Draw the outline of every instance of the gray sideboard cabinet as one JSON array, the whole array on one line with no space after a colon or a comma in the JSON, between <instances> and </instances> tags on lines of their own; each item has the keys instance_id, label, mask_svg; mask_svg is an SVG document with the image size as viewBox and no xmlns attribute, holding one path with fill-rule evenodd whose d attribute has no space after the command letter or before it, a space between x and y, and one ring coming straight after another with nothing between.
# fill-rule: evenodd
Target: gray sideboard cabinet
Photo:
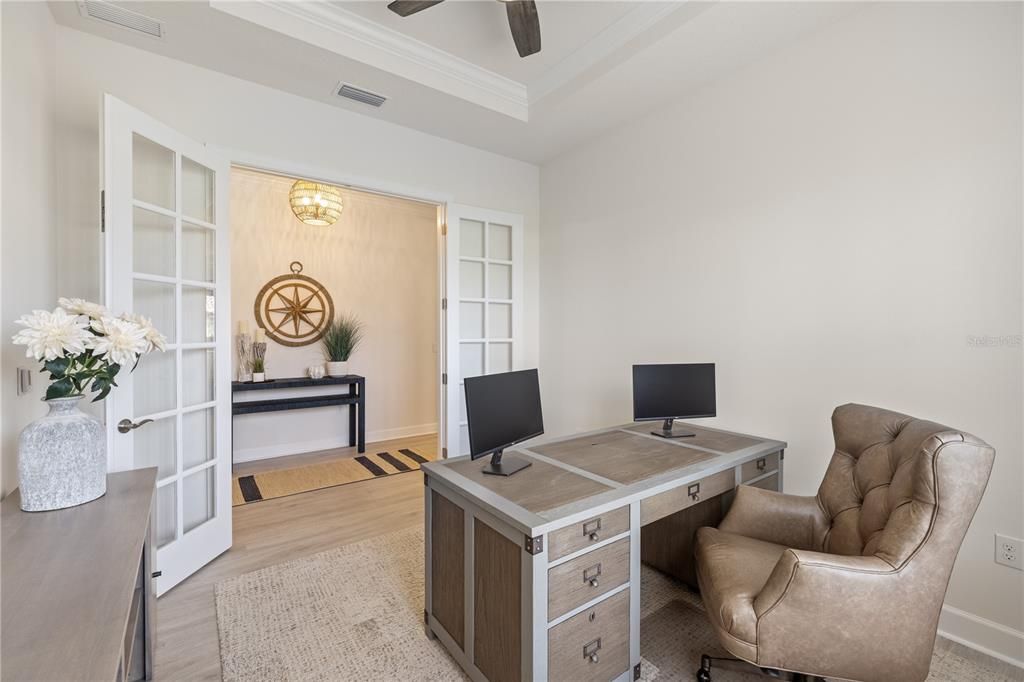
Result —
<instances>
[{"instance_id":1,"label":"gray sideboard cabinet","mask_svg":"<svg viewBox=\"0 0 1024 682\"><path fill-rule=\"evenodd\" d=\"M17 490L2 500L2 541L0 545L0 587L2 591L0 645L0 677L3 681L50 680L113 680L118 682L153 678L153 648L156 619L152 561L152 524L156 484L156 468L109 474L106 495L94 501L74 507L53 511L28 513L21 511Z\"/></svg>"}]
</instances>

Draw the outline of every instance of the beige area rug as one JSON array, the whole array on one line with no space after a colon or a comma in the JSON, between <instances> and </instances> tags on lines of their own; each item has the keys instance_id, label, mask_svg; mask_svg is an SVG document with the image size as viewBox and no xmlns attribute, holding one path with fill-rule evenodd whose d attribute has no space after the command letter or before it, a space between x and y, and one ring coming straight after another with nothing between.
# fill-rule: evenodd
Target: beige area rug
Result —
<instances>
[{"instance_id":1,"label":"beige area rug","mask_svg":"<svg viewBox=\"0 0 1024 682\"><path fill-rule=\"evenodd\" d=\"M403 448L392 452L386 451L295 467L268 471L254 475L234 476L232 486L232 507L361 481L420 470L420 465L435 458L408 448Z\"/></svg>"},{"instance_id":2,"label":"beige area rug","mask_svg":"<svg viewBox=\"0 0 1024 682\"><path fill-rule=\"evenodd\" d=\"M223 680L233 681L361 680L419 682L469 679L438 642L425 637L423 622L423 529L415 527L245 574L217 583L215 591ZM702 653L724 655L705 619L700 597L677 582L645 567L642 578L641 643L643 681L692 681ZM936 652L928 682L981 680L1016 682L952 652ZM714 682L763 682L769 678L723 670L714 673Z\"/></svg>"}]
</instances>

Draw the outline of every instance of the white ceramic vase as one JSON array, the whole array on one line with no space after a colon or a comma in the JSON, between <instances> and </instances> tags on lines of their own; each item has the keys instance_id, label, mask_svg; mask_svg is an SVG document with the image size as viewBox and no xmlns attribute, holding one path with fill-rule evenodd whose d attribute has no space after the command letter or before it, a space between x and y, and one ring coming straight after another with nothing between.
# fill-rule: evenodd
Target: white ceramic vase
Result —
<instances>
[{"instance_id":1,"label":"white ceramic vase","mask_svg":"<svg viewBox=\"0 0 1024 682\"><path fill-rule=\"evenodd\" d=\"M18 449L18 474L21 508L25 511L45 511L70 507L94 500L105 494L107 466L105 430L101 422L94 417L79 410L78 405L83 396L45 400L49 408L47 415L31 423L21 432Z\"/></svg>"},{"instance_id":2,"label":"white ceramic vase","mask_svg":"<svg viewBox=\"0 0 1024 682\"><path fill-rule=\"evenodd\" d=\"M326 372L329 377L340 377L347 376L348 372L348 361L328 361L326 364Z\"/></svg>"},{"instance_id":3,"label":"white ceramic vase","mask_svg":"<svg viewBox=\"0 0 1024 682\"><path fill-rule=\"evenodd\" d=\"M254 372L252 375L252 383L261 383L266 381L266 376L265 372Z\"/></svg>"}]
</instances>

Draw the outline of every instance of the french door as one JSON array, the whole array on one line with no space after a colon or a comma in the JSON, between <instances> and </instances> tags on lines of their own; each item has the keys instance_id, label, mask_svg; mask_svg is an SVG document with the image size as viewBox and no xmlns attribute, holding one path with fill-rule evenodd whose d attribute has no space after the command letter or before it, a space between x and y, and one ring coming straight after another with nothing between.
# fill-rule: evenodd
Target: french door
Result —
<instances>
[{"instance_id":1,"label":"french door","mask_svg":"<svg viewBox=\"0 0 1024 682\"><path fill-rule=\"evenodd\" d=\"M445 441L448 457L470 454L464 387L464 379L471 376L504 372L523 368L523 218L519 215L466 206L449 204L447 208L446 267L445 279L447 306L446 372L447 376Z\"/></svg>"},{"instance_id":2,"label":"french door","mask_svg":"<svg viewBox=\"0 0 1024 682\"><path fill-rule=\"evenodd\" d=\"M230 547L232 536L230 497L231 453L229 262L228 203L229 163L224 155L173 130L107 94L104 99L103 159L104 207L104 284L106 304L116 313L131 312L148 317L167 338L167 350L144 356L133 373L123 370L107 404L109 468L113 471L150 467L158 468L154 544L156 548L157 593L163 593Z\"/></svg>"}]
</instances>

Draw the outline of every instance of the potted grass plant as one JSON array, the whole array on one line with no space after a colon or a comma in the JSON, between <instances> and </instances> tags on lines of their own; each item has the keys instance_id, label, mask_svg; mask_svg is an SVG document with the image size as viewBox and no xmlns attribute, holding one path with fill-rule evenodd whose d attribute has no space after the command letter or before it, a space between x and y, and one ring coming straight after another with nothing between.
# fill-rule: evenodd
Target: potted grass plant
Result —
<instances>
[{"instance_id":1,"label":"potted grass plant","mask_svg":"<svg viewBox=\"0 0 1024 682\"><path fill-rule=\"evenodd\" d=\"M348 364L350 356L357 348L363 337L363 323L354 314L336 316L327 326L321 339L321 344L326 362L326 372L328 376L335 377L346 376L349 372Z\"/></svg>"}]
</instances>

